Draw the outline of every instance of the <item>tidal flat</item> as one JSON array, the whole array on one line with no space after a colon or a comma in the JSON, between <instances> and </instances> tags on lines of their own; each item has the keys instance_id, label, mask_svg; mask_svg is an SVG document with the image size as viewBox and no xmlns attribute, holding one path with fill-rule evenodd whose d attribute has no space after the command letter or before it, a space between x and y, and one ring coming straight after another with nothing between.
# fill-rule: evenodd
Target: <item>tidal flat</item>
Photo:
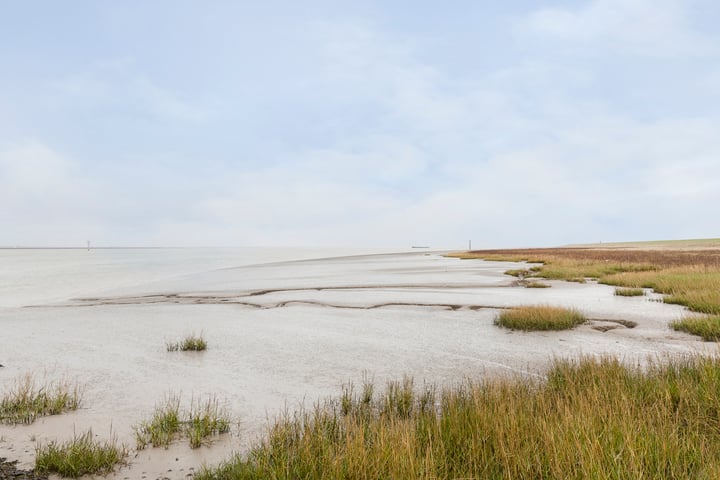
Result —
<instances>
[{"instance_id":1,"label":"tidal flat","mask_svg":"<svg viewBox=\"0 0 720 480\"><path fill-rule=\"evenodd\" d=\"M502 261L467 261L441 256L441 252L293 251L253 253L159 251L74 251L63 253L25 252L22 261L13 260L11 252L2 252L2 260L18 266L15 279L6 269L2 283L13 286L0 295L0 325L3 340L0 352L0 388L7 390L18 377L29 372L43 377L73 379L84 386L82 408L67 414L39 418L30 425L0 425L0 456L19 461L19 467L33 467L37 442L65 441L78 432L92 431L94 435L134 446L136 429L169 394L191 399L216 398L234 419L230 431L195 449L181 442L131 453L128 463L107 478L185 478L205 464L214 465L253 445L277 415L339 394L343 384L370 378L379 386L408 375L418 386L426 382L445 387L495 377L541 379L553 360L607 355L632 363L698 353L717 353L717 345L668 327L688 312L683 306L661 303L661 296L652 292L640 297L617 297L614 286L546 280L551 288L526 288L505 271L528 269L527 263ZM499 328L493 324L499 312L520 305L550 305L580 310L590 321L570 331L520 332ZM166 343L195 332L202 332L208 349L198 352L167 352ZM49 291L35 292L33 282Z\"/></svg>"}]
</instances>

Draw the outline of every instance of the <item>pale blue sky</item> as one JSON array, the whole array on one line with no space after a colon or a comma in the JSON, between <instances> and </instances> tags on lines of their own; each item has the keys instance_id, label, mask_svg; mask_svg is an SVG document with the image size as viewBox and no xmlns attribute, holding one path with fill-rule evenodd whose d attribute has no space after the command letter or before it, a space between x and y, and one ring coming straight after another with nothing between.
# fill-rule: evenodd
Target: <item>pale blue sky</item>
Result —
<instances>
[{"instance_id":1,"label":"pale blue sky","mask_svg":"<svg viewBox=\"0 0 720 480\"><path fill-rule=\"evenodd\" d=\"M350 245L462 247L471 238L477 247L537 246L587 242L720 236L716 212L720 197L720 4L714 1L628 0L480 2L194 1L0 1L0 245L82 245L87 238L97 245Z\"/></svg>"}]
</instances>

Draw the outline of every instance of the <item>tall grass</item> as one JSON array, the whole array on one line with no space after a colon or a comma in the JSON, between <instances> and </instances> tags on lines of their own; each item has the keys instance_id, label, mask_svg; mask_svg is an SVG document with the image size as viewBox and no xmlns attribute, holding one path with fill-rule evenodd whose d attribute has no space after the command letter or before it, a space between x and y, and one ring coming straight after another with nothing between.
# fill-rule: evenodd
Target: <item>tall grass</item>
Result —
<instances>
[{"instance_id":1,"label":"tall grass","mask_svg":"<svg viewBox=\"0 0 720 480\"><path fill-rule=\"evenodd\" d=\"M82 397L82 389L77 382L73 383L67 380L39 382L34 374L29 373L16 379L13 386L0 398L0 423L13 424L31 424L40 416L54 415L79 408Z\"/></svg>"},{"instance_id":2,"label":"tall grass","mask_svg":"<svg viewBox=\"0 0 720 480\"><path fill-rule=\"evenodd\" d=\"M679 304L687 307L692 311L709 314L720 314L720 272L703 266L675 267L652 273L645 272L623 273L610 276L600 279L601 282L611 285L638 288L652 288L655 292L667 295L663 298L666 303Z\"/></svg>"},{"instance_id":3,"label":"tall grass","mask_svg":"<svg viewBox=\"0 0 720 480\"><path fill-rule=\"evenodd\" d=\"M154 447L162 446L166 448L175 440L183 436L188 437L191 448L199 448L211 436L220 434L229 431L231 420L227 410L220 405L217 399L211 396L204 401L200 399L193 399L188 410L180 410L180 395L169 395L163 404L157 406L151 419L143 422L135 428L136 444L138 451L150 445Z\"/></svg>"},{"instance_id":4,"label":"tall grass","mask_svg":"<svg viewBox=\"0 0 720 480\"><path fill-rule=\"evenodd\" d=\"M112 472L116 465L122 463L127 454L127 450L124 446L118 445L114 439L110 441L99 441L94 439L91 430L64 443L51 442L45 445L38 445L36 451L35 470L39 473L57 473L64 477L76 478L88 474L106 474Z\"/></svg>"},{"instance_id":5,"label":"tall grass","mask_svg":"<svg viewBox=\"0 0 720 480\"><path fill-rule=\"evenodd\" d=\"M540 306L527 306L515 307L502 311L495 320L495 325L513 329L528 331L537 330L561 330L570 329L587 321L587 319L579 310L559 307L547 306L542 305Z\"/></svg>"},{"instance_id":6,"label":"tall grass","mask_svg":"<svg viewBox=\"0 0 720 480\"><path fill-rule=\"evenodd\" d=\"M238 455L218 467L201 471L195 480L225 479L356 479L360 478L465 479L705 478L720 478L720 359L697 357L652 363L644 368L626 366L614 359L583 359L576 361L557 361L548 372L546 380L496 379L444 389L416 392L406 380L369 399L360 392L346 390L343 396L277 419L263 440L245 455Z\"/></svg>"}]
</instances>

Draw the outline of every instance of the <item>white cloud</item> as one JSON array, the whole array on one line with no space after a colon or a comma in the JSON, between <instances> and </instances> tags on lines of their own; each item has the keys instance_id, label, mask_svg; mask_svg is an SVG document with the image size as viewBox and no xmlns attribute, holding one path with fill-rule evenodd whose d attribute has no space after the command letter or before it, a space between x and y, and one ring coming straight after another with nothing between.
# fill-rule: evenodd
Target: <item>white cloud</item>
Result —
<instances>
[{"instance_id":1,"label":"white cloud","mask_svg":"<svg viewBox=\"0 0 720 480\"><path fill-rule=\"evenodd\" d=\"M718 53L717 43L694 32L687 23L686 14L688 2L679 0L593 0L581 9L546 8L536 11L525 20L522 27L536 33L553 37L570 43L569 48L577 46L573 42L585 43L600 42L616 51L664 57L665 56L689 55L694 56L713 55Z\"/></svg>"},{"instance_id":2,"label":"white cloud","mask_svg":"<svg viewBox=\"0 0 720 480\"><path fill-rule=\"evenodd\" d=\"M0 152L0 198L19 209L2 217L41 243L44 238L70 238L83 228L105 244L226 245L249 244L424 244L461 247L472 237L476 246L549 245L589 241L708 235L713 227L696 212L720 202L720 119L664 112L653 119L604 100L602 93L582 91L595 87L593 68L575 63L560 66L541 55L530 58L511 58L492 71L455 76L419 53L419 45L399 35L384 33L360 23L317 24L307 35L314 36L321 61L288 82L296 92L308 93L299 110L286 109L275 89L253 91L273 108L268 111L302 133L307 117L339 127L326 137L296 140L264 157L262 142L286 132L257 127L261 140L221 123L182 91L160 85L138 71L131 58L100 63L61 84L67 104L106 107L111 116L124 108L163 119L207 121L209 133L198 128L196 143L182 156L152 141L129 168L121 163L133 153L110 152L100 161L114 164L80 176L77 163L37 141ZM578 10L545 9L533 14L525 25L538 34L586 45L596 43L653 55L709 53L708 42L689 31L679 2L597 0ZM223 158L217 162L197 154L216 130L230 149L217 148ZM312 102L330 104L331 115L312 110ZM224 112L242 109L226 90L229 99ZM231 160L239 149L253 161ZM233 129L242 138L233 143Z\"/></svg>"}]
</instances>

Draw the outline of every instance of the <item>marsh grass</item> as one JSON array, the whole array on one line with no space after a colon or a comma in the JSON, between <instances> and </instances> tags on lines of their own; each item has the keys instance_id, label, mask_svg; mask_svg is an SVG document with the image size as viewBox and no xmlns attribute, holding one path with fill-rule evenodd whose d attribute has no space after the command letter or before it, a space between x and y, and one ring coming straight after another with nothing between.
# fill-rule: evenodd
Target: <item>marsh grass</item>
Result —
<instances>
[{"instance_id":1,"label":"marsh grass","mask_svg":"<svg viewBox=\"0 0 720 480\"><path fill-rule=\"evenodd\" d=\"M149 445L156 447L162 446L167 448L171 442L179 436L181 431L180 397L176 395L169 395L162 405L156 406L154 414L150 420L142 422L139 426L135 427L136 445L138 450L144 449Z\"/></svg>"},{"instance_id":2,"label":"marsh grass","mask_svg":"<svg viewBox=\"0 0 720 480\"><path fill-rule=\"evenodd\" d=\"M561 330L570 329L587 321L587 319L582 313L575 309L540 305L541 306L523 306L510 308L501 312L494 321L495 325L516 330L532 331L539 330Z\"/></svg>"},{"instance_id":3,"label":"marsh grass","mask_svg":"<svg viewBox=\"0 0 720 480\"><path fill-rule=\"evenodd\" d=\"M189 410L180 410L180 395L169 395L162 405L157 406L151 419L143 422L135 428L136 444L138 451L149 446L167 448L172 442L184 436L188 437L191 448L198 448L212 436L230 431L231 419L226 409L222 407L216 398L211 396L204 401L200 399L192 399Z\"/></svg>"},{"instance_id":4,"label":"marsh grass","mask_svg":"<svg viewBox=\"0 0 720 480\"><path fill-rule=\"evenodd\" d=\"M599 283L620 287L651 289L662 295L665 303L682 305L694 312L720 316L720 249L664 250L581 248L555 248L550 249L488 250L456 253L448 256L459 258L471 258L501 261L524 261L543 264L531 268L528 277L534 277L583 282L587 278L597 279Z\"/></svg>"},{"instance_id":5,"label":"marsh grass","mask_svg":"<svg viewBox=\"0 0 720 480\"><path fill-rule=\"evenodd\" d=\"M207 349L207 343L202 333L199 335L192 334L188 335L178 342L166 342L166 348L168 352L181 351L203 351Z\"/></svg>"},{"instance_id":6,"label":"marsh grass","mask_svg":"<svg viewBox=\"0 0 720 480\"><path fill-rule=\"evenodd\" d=\"M644 296L646 291L642 288L630 288L616 287L614 293L615 296L633 297L640 296Z\"/></svg>"},{"instance_id":7,"label":"marsh grass","mask_svg":"<svg viewBox=\"0 0 720 480\"><path fill-rule=\"evenodd\" d=\"M34 374L26 374L16 379L14 385L0 398L0 423L11 424L32 424L38 417L59 414L79 408L82 397L82 389L78 383L65 380L39 382Z\"/></svg>"},{"instance_id":8,"label":"marsh grass","mask_svg":"<svg viewBox=\"0 0 720 480\"><path fill-rule=\"evenodd\" d=\"M108 441L98 441L93 438L91 430L64 443L51 442L45 445L37 445L36 450L35 470L39 473L57 473L64 477L76 478L86 474L99 474L103 475L112 472L115 466L122 463L127 455L127 450L123 445L118 445L115 439Z\"/></svg>"},{"instance_id":9,"label":"marsh grass","mask_svg":"<svg viewBox=\"0 0 720 480\"><path fill-rule=\"evenodd\" d=\"M188 418L186 424L186 430L189 440L191 448L199 448L208 437L228 432L231 422L227 411L221 407L217 399L213 397L209 397L206 401L197 400L192 402L191 408L188 414Z\"/></svg>"},{"instance_id":10,"label":"marsh grass","mask_svg":"<svg viewBox=\"0 0 720 480\"><path fill-rule=\"evenodd\" d=\"M686 317L671 323L671 327L677 331L681 331L702 337L706 341L720 341L720 315L705 315L707 316L695 317Z\"/></svg>"},{"instance_id":11,"label":"marsh grass","mask_svg":"<svg viewBox=\"0 0 720 480\"><path fill-rule=\"evenodd\" d=\"M644 366L628 366L613 358L585 358L575 361L556 361L543 380L497 378L435 390L427 387L418 393L406 379L368 398L361 391L345 388L342 396L293 413L285 413L271 425L266 436L246 454L236 456L220 466L197 473L196 480L265 479L355 479L359 478L466 479L534 478L538 479L631 478L720 478L720 359L696 357L653 362Z\"/></svg>"}]
</instances>

